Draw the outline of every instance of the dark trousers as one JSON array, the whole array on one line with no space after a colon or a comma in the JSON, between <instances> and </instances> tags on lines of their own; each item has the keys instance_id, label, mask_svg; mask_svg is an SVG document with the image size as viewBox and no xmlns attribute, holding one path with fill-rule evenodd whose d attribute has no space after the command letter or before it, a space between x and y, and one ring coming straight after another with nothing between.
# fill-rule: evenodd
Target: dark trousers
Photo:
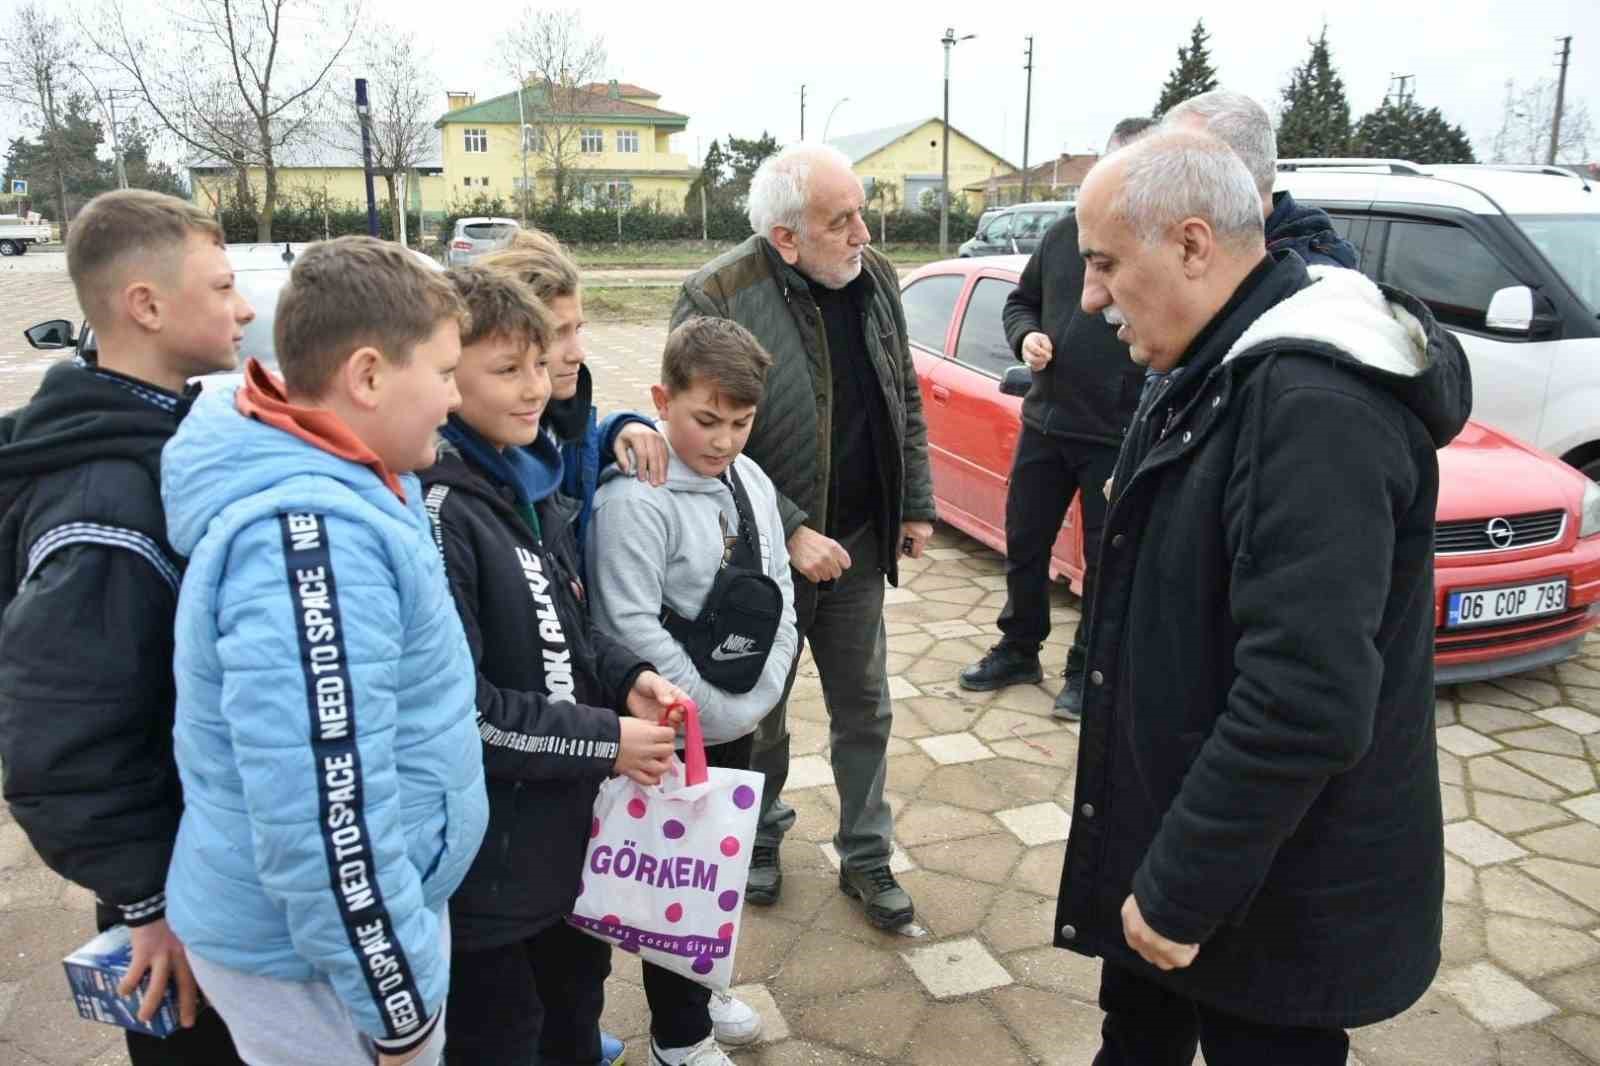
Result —
<instances>
[{"instance_id":1,"label":"dark trousers","mask_svg":"<svg viewBox=\"0 0 1600 1066\"><path fill-rule=\"evenodd\" d=\"M604 983L610 972L611 946L559 922L526 940L482 951L454 950L451 964L445 1054L446 1066L595 1066L600 1060L600 1018L604 1004Z\"/></svg>"},{"instance_id":2,"label":"dark trousers","mask_svg":"<svg viewBox=\"0 0 1600 1066\"><path fill-rule=\"evenodd\" d=\"M1177 995L1157 983L1109 962L1103 968L1098 1002L1106 1014L1102 1029L1102 1046L1092 1066L1192 1066L1197 1046L1204 1052L1206 1066L1346 1066L1349 1038L1343 1029L1282 1026L1247 1021Z\"/></svg>"},{"instance_id":3,"label":"dark trousers","mask_svg":"<svg viewBox=\"0 0 1600 1066\"><path fill-rule=\"evenodd\" d=\"M684 1048L698 1044L712 1033L712 1024L708 1011L711 989L647 961L642 965L644 989L652 1017L651 1034L656 1044L663 1049ZM745 770L749 767L754 738L752 734L736 740L706 747L708 766Z\"/></svg>"},{"instance_id":4,"label":"dark trousers","mask_svg":"<svg viewBox=\"0 0 1600 1066\"><path fill-rule=\"evenodd\" d=\"M1050 631L1049 576L1051 552L1074 494L1081 494L1085 564L1082 599L1084 620L1080 622L1069 658L1071 668L1081 670L1086 647L1087 619L1107 507L1103 486L1114 470L1117 447L1045 435L1025 424L1017 443L1006 504L1007 601L997 621L1006 643L1036 654Z\"/></svg>"},{"instance_id":5,"label":"dark trousers","mask_svg":"<svg viewBox=\"0 0 1600 1066\"><path fill-rule=\"evenodd\" d=\"M202 1004L193 1028L181 1029L165 1038L130 1032L125 1033L130 1064L136 1066L243 1066L224 1022L216 1010ZM96 905L96 924L99 932L123 923L120 912L115 908Z\"/></svg>"}]
</instances>

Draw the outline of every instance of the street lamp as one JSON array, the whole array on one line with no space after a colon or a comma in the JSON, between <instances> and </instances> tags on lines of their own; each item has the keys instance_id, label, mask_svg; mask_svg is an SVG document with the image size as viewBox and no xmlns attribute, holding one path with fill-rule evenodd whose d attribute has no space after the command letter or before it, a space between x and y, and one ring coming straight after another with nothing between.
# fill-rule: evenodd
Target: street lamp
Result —
<instances>
[{"instance_id":1,"label":"street lamp","mask_svg":"<svg viewBox=\"0 0 1600 1066\"><path fill-rule=\"evenodd\" d=\"M824 134L823 141L826 142L828 138L828 131L831 125L831 120L838 108L843 104L849 101L850 97L843 97L835 103L831 109L825 121Z\"/></svg>"},{"instance_id":2,"label":"street lamp","mask_svg":"<svg viewBox=\"0 0 1600 1066\"><path fill-rule=\"evenodd\" d=\"M944 113L943 118L940 211L940 252L942 257L948 253L948 218L949 204L948 171L950 56L952 47L961 42L975 38L976 34L968 34L957 38L954 28L948 28L941 42L944 47Z\"/></svg>"}]
</instances>

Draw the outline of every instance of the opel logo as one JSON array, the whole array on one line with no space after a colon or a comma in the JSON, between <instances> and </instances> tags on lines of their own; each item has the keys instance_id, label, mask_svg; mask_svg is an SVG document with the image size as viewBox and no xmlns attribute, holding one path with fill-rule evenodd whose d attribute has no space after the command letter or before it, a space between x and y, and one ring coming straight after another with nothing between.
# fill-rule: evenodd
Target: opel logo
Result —
<instances>
[{"instance_id":1,"label":"opel logo","mask_svg":"<svg viewBox=\"0 0 1600 1066\"><path fill-rule=\"evenodd\" d=\"M1515 534L1513 528L1508 520L1502 517L1497 517L1488 521L1485 528L1485 532L1493 546L1498 549L1504 549L1511 546L1515 538Z\"/></svg>"}]
</instances>

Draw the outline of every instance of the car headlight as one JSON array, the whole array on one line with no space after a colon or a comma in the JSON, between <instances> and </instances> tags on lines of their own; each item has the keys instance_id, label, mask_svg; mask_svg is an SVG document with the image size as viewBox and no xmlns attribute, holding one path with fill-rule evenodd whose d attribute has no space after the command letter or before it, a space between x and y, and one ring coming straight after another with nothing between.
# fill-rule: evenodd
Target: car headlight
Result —
<instances>
[{"instance_id":1,"label":"car headlight","mask_svg":"<svg viewBox=\"0 0 1600 1066\"><path fill-rule=\"evenodd\" d=\"M1600 534L1600 484L1591 481L1586 485L1582 505L1579 537L1587 537Z\"/></svg>"}]
</instances>

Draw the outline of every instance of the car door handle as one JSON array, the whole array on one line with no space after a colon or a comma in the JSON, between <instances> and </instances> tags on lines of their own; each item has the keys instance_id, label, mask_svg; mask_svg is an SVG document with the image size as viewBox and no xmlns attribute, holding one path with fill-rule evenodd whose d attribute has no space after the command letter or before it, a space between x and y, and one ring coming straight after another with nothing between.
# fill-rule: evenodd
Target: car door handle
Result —
<instances>
[{"instance_id":1,"label":"car door handle","mask_svg":"<svg viewBox=\"0 0 1600 1066\"><path fill-rule=\"evenodd\" d=\"M946 403L949 401L950 391L948 387L936 384L931 386L931 393L934 400L941 403Z\"/></svg>"}]
</instances>

